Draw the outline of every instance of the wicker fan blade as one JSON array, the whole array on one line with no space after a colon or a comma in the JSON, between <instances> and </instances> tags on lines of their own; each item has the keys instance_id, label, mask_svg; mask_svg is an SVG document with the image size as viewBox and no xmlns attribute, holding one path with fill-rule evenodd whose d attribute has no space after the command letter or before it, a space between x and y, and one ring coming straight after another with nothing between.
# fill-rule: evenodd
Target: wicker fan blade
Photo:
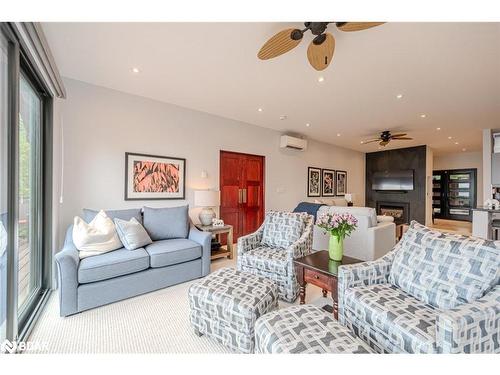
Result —
<instances>
[{"instance_id":1,"label":"wicker fan blade","mask_svg":"<svg viewBox=\"0 0 500 375\"><path fill-rule=\"evenodd\" d=\"M347 32L359 31L367 29L381 25L385 23L386 22L346 22L344 23L340 23L336 26L341 30Z\"/></svg>"},{"instance_id":2,"label":"wicker fan blade","mask_svg":"<svg viewBox=\"0 0 500 375\"><path fill-rule=\"evenodd\" d=\"M320 44L315 44L313 40L309 45L307 52L307 56L310 64L315 70L321 71L327 68L331 61L334 53L335 45L335 38L329 33L325 33L325 40Z\"/></svg>"},{"instance_id":3,"label":"wicker fan blade","mask_svg":"<svg viewBox=\"0 0 500 375\"><path fill-rule=\"evenodd\" d=\"M392 139L397 140L413 140L413 138L409 137L392 137Z\"/></svg>"},{"instance_id":4,"label":"wicker fan blade","mask_svg":"<svg viewBox=\"0 0 500 375\"><path fill-rule=\"evenodd\" d=\"M258 53L258 58L262 60L270 59L281 55L289 51L295 47L300 43L302 39L295 40L291 38L291 34L295 29L291 28L283 30L276 34L272 37L263 45Z\"/></svg>"},{"instance_id":5,"label":"wicker fan blade","mask_svg":"<svg viewBox=\"0 0 500 375\"><path fill-rule=\"evenodd\" d=\"M379 144L379 145L384 147L385 146L390 142L388 141L381 141Z\"/></svg>"},{"instance_id":6,"label":"wicker fan blade","mask_svg":"<svg viewBox=\"0 0 500 375\"><path fill-rule=\"evenodd\" d=\"M406 133L401 133L397 134L391 135L392 138L397 137L405 136L408 134Z\"/></svg>"},{"instance_id":7,"label":"wicker fan blade","mask_svg":"<svg viewBox=\"0 0 500 375\"><path fill-rule=\"evenodd\" d=\"M368 141L363 141L363 144L366 144L380 141L380 138L376 138L378 139L366 140Z\"/></svg>"}]
</instances>

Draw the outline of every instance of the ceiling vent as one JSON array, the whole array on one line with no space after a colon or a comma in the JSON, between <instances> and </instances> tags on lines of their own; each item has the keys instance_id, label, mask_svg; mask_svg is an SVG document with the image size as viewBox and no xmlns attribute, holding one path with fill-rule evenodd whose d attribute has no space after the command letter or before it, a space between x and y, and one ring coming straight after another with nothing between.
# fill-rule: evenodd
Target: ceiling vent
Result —
<instances>
[{"instance_id":1,"label":"ceiling vent","mask_svg":"<svg viewBox=\"0 0 500 375\"><path fill-rule=\"evenodd\" d=\"M307 140L299 138L286 135L282 135L280 141L280 148L285 148L303 151L307 148Z\"/></svg>"}]
</instances>

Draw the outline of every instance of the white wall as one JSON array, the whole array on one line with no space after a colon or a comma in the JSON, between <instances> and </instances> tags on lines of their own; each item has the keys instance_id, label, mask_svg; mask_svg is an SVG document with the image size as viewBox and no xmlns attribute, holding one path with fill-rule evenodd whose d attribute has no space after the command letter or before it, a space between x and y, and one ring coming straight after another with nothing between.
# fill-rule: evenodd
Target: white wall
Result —
<instances>
[{"instance_id":1,"label":"white wall","mask_svg":"<svg viewBox=\"0 0 500 375\"><path fill-rule=\"evenodd\" d=\"M476 168L477 170L477 206L483 206L483 167L482 151L476 152L460 152L434 156L434 170Z\"/></svg>"},{"instance_id":2,"label":"white wall","mask_svg":"<svg viewBox=\"0 0 500 375\"><path fill-rule=\"evenodd\" d=\"M83 208L120 208L148 206L176 206L187 202L176 200L154 201L124 201L124 152L133 152L187 158L186 197L192 207L193 190L203 188L218 188L219 176L219 150L227 150L262 155L266 156L266 174L265 179L266 209L291 210L301 201L306 200L306 178L308 166L346 170L348 174L348 190L356 195L355 204L362 205L365 200L365 157L363 153L338 147L323 143L310 141L306 152L301 152L279 149L279 132L228 119L72 80L64 79L68 97L62 104L62 112L64 140L64 200L60 208L60 225L65 228ZM200 173L205 169L208 173L208 179L202 179ZM60 239L64 230L60 230Z\"/></svg>"}]
</instances>

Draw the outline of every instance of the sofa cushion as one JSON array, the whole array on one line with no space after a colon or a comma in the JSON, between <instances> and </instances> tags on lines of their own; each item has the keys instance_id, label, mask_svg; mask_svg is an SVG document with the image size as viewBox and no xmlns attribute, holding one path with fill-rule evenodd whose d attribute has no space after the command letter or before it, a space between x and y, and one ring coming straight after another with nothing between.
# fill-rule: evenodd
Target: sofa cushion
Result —
<instances>
[{"instance_id":1,"label":"sofa cushion","mask_svg":"<svg viewBox=\"0 0 500 375\"><path fill-rule=\"evenodd\" d=\"M144 207L144 226L153 241L164 240L178 238L187 238L189 231L189 223L188 206L161 208L156 208Z\"/></svg>"},{"instance_id":2,"label":"sofa cushion","mask_svg":"<svg viewBox=\"0 0 500 375\"><path fill-rule=\"evenodd\" d=\"M172 239L170 240L164 240L155 242L145 248L150 256L151 267L155 268L168 266L189 261L200 258L202 255L202 246L192 240L184 239Z\"/></svg>"},{"instance_id":3,"label":"sofa cushion","mask_svg":"<svg viewBox=\"0 0 500 375\"><path fill-rule=\"evenodd\" d=\"M108 253L83 259L80 261L78 273L78 280L80 284L94 282L108 279L141 271L149 268L150 263L148 253L142 248L130 251L123 248Z\"/></svg>"},{"instance_id":4,"label":"sofa cushion","mask_svg":"<svg viewBox=\"0 0 500 375\"><path fill-rule=\"evenodd\" d=\"M344 301L345 315L349 320L354 321L358 324L367 325L385 337L402 352L413 353L436 353L436 317L440 312L389 284L377 284L375 285L355 287L346 290Z\"/></svg>"},{"instance_id":5,"label":"sofa cushion","mask_svg":"<svg viewBox=\"0 0 500 375\"><path fill-rule=\"evenodd\" d=\"M153 242L140 222L135 218L133 218L129 221L127 221L116 218L114 221L118 235L124 247L128 250L134 250L150 244Z\"/></svg>"},{"instance_id":6,"label":"sofa cushion","mask_svg":"<svg viewBox=\"0 0 500 375\"><path fill-rule=\"evenodd\" d=\"M104 210L107 216L112 220L117 218L123 220L129 221L133 217L142 224L142 218L141 209L139 208L137 209L132 209L110 210ZM83 218L88 224L92 221L99 211L90 209L83 209Z\"/></svg>"},{"instance_id":7,"label":"sofa cushion","mask_svg":"<svg viewBox=\"0 0 500 375\"><path fill-rule=\"evenodd\" d=\"M268 272L286 276L288 272L287 268L289 263L286 250L279 248L274 248L265 246L261 246L246 252L242 255L241 264L246 267L253 268Z\"/></svg>"},{"instance_id":8,"label":"sofa cushion","mask_svg":"<svg viewBox=\"0 0 500 375\"><path fill-rule=\"evenodd\" d=\"M98 255L121 248L123 246L116 231L113 221L106 215L104 211L100 211L90 223L86 223L84 220L77 216L74 219L74 223L72 229L72 235L73 243L79 251L79 257L82 259L86 257L94 256Z\"/></svg>"},{"instance_id":9,"label":"sofa cushion","mask_svg":"<svg viewBox=\"0 0 500 375\"><path fill-rule=\"evenodd\" d=\"M398 246L389 277L389 282L418 299L435 307L443 309L450 309L464 303L470 303L480 298L489 290L500 282L500 242L489 241L477 238L434 231L413 221Z\"/></svg>"},{"instance_id":10,"label":"sofa cushion","mask_svg":"<svg viewBox=\"0 0 500 375\"><path fill-rule=\"evenodd\" d=\"M270 211L266 215L264 226L263 236L261 241L262 245L270 247L287 248L290 246L300 238L304 229L306 219L308 215L305 213L277 212Z\"/></svg>"}]
</instances>

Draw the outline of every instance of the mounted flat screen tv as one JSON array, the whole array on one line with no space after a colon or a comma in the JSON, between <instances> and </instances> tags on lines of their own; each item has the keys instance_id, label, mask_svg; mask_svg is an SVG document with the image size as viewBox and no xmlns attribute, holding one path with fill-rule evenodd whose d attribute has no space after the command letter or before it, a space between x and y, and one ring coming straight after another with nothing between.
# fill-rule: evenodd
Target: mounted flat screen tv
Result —
<instances>
[{"instance_id":1,"label":"mounted flat screen tv","mask_svg":"<svg viewBox=\"0 0 500 375\"><path fill-rule=\"evenodd\" d=\"M387 171L381 171L373 173L372 186L372 190L381 191L407 191L414 190L414 170L389 170Z\"/></svg>"}]
</instances>

